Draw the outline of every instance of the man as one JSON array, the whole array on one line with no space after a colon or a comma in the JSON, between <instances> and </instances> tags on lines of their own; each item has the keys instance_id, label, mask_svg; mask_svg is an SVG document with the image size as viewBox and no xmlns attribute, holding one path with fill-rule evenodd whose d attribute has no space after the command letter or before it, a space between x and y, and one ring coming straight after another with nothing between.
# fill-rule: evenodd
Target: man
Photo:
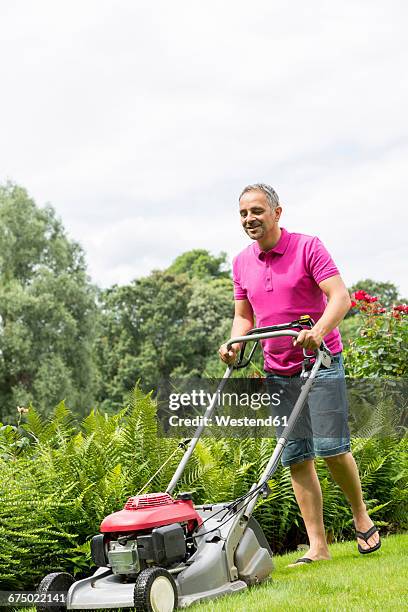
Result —
<instances>
[{"instance_id":1,"label":"man","mask_svg":"<svg viewBox=\"0 0 408 612\"><path fill-rule=\"evenodd\" d=\"M344 373L341 356L342 346L338 325L350 308L350 297L338 271L328 252L318 238L289 232L278 225L282 210L277 193L269 185L257 184L245 187L239 199L240 222L248 236L254 241L233 260L235 313L230 337L244 336L254 325L254 316L258 327L283 323L298 319L303 314L310 314L316 324L309 330L302 330L294 343L291 338L263 340L264 366L268 376L287 381L301 370L303 348L311 350L318 348L323 339L334 356L332 366L325 372L319 369L318 376L333 375L344 382ZM340 439L332 437L290 440L282 456L282 465L290 466L293 489L302 514L309 540L309 551L295 565L330 559L323 522L322 495L314 464L314 457L322 456L334 478L348 499L352 509L359 551L364 554L377 550L381 544L378 532L367 512L363 498L357 466L350 451L347 423L347 402L345 398L337 408L346 424L347 434ZM219 348L220 358L227 364L234 362L240 347L235 344L229 352L225 344Z\"/></svg>"}]
</instances>

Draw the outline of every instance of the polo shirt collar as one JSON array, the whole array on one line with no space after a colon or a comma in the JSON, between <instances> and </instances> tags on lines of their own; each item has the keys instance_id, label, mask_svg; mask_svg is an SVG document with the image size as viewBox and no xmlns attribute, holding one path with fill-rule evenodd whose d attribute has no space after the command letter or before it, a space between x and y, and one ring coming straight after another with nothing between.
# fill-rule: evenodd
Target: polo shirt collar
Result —
<instances>
[{"instance_id":1,"label":"polo shirt collar","mask_svg":"<svg viewBox=\"0 0 408 612\"><path fill-rule=\"evenodd\" d=\"M282 227L281 230L281 235L277 243L273 248L266 251L261 250L257 241L253 243L254 252L259 259L264 259L267 254L275 253L280 255L284 254L287 248L290 238L290 233L286 229Z\"/></svg>"}]
</instances>

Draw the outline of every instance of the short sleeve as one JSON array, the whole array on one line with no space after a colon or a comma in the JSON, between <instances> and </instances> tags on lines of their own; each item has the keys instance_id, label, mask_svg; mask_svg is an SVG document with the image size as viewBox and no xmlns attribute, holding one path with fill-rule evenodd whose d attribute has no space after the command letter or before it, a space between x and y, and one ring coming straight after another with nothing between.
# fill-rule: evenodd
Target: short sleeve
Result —
<instances>
[{"instance_id":1,"label":"short sleeve","mask_svg":"<svg viewBox=\"0 0 408 612\"><path fill-rule=\"evenodd\" d=\"M232 272L234 288L234 298L237 300L242 300L247 299L247 291L242 287L240 279L240 267L238 258L234 258L232 266Z\"/></svg>"},{"instance_id":2,"label":"short sleeve","mask_svg":"<svg viewBox=\"0 0 408 612\"><path fill-rule=\"evenodd\" d=\"M339 274L339 271L331 256L319 238L315 237L310 244L307 263L309 272L317 284L318 284L328 278Z\"/></svg>"}]
</instances>

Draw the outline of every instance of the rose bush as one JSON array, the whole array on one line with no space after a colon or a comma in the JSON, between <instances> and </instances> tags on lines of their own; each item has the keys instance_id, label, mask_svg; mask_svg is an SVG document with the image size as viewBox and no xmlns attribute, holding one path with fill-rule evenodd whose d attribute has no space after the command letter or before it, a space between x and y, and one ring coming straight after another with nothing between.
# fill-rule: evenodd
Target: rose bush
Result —
<instances>
[{"instance_id":1,"label":"rose bush","mask_svg":"<svg viewBox=\"0 0 408 612\"><path fill-rule=\"evenodd\" d=\"M352 301L351 308L357 310L357 315L361 321L356 338L351 341L349 346L345 351L346 358L345 362L347 375L354 377L376 377L397 378L406 377L408 372L408 304L398 304L388 308L383 307L376 296L372 296L363 290L357 290L352 295Z\"/></svg>"}]
</instances>

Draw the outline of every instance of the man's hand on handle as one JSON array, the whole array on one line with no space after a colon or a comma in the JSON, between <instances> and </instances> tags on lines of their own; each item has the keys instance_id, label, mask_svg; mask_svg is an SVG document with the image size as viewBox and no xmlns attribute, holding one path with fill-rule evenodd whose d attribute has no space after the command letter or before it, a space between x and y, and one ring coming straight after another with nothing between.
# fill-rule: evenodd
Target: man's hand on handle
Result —
<instances>
[{"instance_id":1,"label":"man's hand on handle","mask_svg":"<svg viewBox=\"0 0 408 612\"><path fill-rule=\"evenodd\" d=\"M295 346L299 346L305 349L314 350L318 349L321 345L323 340L323 335L315 328L307 330L302 330L296 339L294 339L293 344Z\"/></svg>"},{"instance_id":2,"label":"man's hand on handle","mask_svg":"<svg viewBox=\"0 0 408 612\"><path fill-rule=\"evenodd\" d=\"M219 349L219 355L221 360L227 364L230 365L235 362L237 356L240 349L240 345L238 344L232 345L231 349L228 352L227 345L228 344L223 344Z\"/></svg>"}]
</instances>

